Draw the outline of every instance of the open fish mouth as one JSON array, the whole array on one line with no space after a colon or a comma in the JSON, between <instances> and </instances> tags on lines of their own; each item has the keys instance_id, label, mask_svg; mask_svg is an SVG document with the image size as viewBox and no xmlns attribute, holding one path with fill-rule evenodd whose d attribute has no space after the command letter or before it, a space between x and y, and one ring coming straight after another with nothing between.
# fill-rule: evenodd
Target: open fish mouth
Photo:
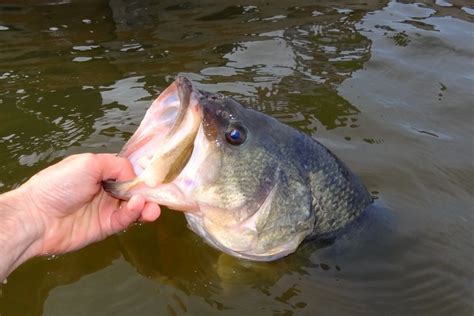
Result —
<instances>
[{"instance_id":1,"label":"open fish mouth","mask_svg":"<svg viewBox=\"0 0 474 316\"><path fill-rule=\"evenodd\" d=\"M194 89L190 81L186 78L180 76L166 89L160 94L147 111L139 127L120 152L119 156L126 158L130 161L137 176L134 180L118 184L113 181L104 181L103 186L105 190L114 196L123 199L131 198L131 194L125 194L132 188L143 184L151 188L161 184L168 183L175 179L185 166L192 153L194 140L202 121L202 113L199 98L200 92Z\"/></svg>"},{"instance_id":2,"label":"open fish mouth","mask_svg":"<svg viewBox=\"0 0 474 316\"><path fill-rule=\"evenodd\" d=\"M139 194L148 202L153 202L177 211L184 211L190 228L214 247L236 257L264 261L274 260L293 252L304 239L315 236L324 236L338 231L354 220L371 201L370 195L361 182L346 166L325 147L313 139L267 115L245 107L234 99L194 89L188 79L179 76L151 105L137 130L119 154L131 162L137 175L133 180L121 182L107 181L103 183L104 189L115 197L125 200Z\"/></svg>"}]
</instances>

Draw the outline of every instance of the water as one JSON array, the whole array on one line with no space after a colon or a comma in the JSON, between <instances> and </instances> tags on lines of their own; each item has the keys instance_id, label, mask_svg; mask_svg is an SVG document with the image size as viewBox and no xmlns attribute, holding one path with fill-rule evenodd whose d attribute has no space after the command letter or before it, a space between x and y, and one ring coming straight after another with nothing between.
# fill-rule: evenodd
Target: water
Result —
<instances>
[{"instance_id":1,"label":"water","mask_svg":"<svg viewBox=\"0 0 474 316\"><path fill-rule=\"evenodd\" d=\"M473 105L474 9L470 1L387 2L383 1L336 1L316 4L312 1L218 1L108 1L0 1L0 191L13 189L37 171L69 154L84 152L117 152L137 127L149 103L180 73L188 76L201 88L225 93L310 134L330 148L358 174L376 198L376 204L356 226L333 244L309 244L285 259L265 265L237 261L212 249L187 229L183 215L166 210L158 222L134 227L123 233L73 253L53 258L38 258L25 263L9 277L7 285L0 285L0 316L11 315L323 315L472 315L474 310L473 167Z\"/></svg>"}]
</instances>

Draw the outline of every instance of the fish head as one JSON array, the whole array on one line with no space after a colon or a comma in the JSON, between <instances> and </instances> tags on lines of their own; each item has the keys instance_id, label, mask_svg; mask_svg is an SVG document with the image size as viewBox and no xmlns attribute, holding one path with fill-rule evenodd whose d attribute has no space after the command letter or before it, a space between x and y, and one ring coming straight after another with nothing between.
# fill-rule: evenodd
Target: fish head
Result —
<instances>
[{"instance_id":1,"label":"fish head","mask_svg":"<svg viewBox=\"0 0 474 316\"><path fill-rule=\"evenodd\" d=\"M172 209L184 211L190 228L214 247L236 257L260 261L274 260L295 251L298 245L314 228L314 215L311 209L311 195L298 170L286 157L284 144L291 140L293 131L273 118L245 107L232 98L195 89L186 78L180 77L162 93L149 109L136 132L125 146L120 155L130 159L138 178L127 182L104 182L104 189L118 198L126 199L138 193L148 201L167 206Z\"/></svg>"}]
</instances>

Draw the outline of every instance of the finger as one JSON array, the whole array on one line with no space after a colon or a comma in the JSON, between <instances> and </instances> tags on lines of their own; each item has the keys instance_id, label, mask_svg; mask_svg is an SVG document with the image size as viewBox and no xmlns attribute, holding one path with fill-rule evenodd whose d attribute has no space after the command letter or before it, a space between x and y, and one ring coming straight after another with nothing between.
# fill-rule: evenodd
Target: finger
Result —
<instances>
[{"instance_id":1,"label":"finger","mask_svg":"<svg viewBox=\"0 0 474 316\"><path fill-rule=\"evenodd\" d=\"M136 196L132 196L126 205L128 209L134 212L141 211L142 211L145 206L145 200L143 197L139 195L134 195Z\"/></svg>"},{"instance_id":2,"label":"finger","mask_svg":"<svg viewBox=\"0 0 474 316\"><path fill-rule=\"evenodd\" d=\"M136 176L132 165L128 159L122 157L118 157L114 154L96 154L96 160L102 173L102 180L115 179L123 181L124 180L128 180L133 178Z\"/></svg>"},{"instance_id":3,"label":"finger","mask_svg":"<svg viewBox=\"0 0 474 316\"><path fill-rule=\"evenodd\" d=\"M110 219L112 234L122 230L126 228L136 221L140 216L145 203L143 197L138 196L134 196L127 202L122 202L119 209L118 209L112 214Z\"/></svg>"},{"instance_id":4,"label":"finger","mask_svg":"<svg viewBox=\"0 0 474 316\"><path fill-rule=\"evenodd\" d=\"M140 220L146 222L151 222L156 220L161 214L161 209L159 205L154 203L146 203L143 210L141 214Z\"/></svg>"}]
</instances>

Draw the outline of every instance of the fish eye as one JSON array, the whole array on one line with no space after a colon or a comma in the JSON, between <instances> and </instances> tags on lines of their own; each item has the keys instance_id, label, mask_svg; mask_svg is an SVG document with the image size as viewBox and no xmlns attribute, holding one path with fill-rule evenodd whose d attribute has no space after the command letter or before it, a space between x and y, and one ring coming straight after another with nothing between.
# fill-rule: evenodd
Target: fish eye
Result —
<instances>
[{"instance_id":1,"label":"fish eye","mask_svg":"<svg viewBox=\"0 0 474 316\"><path fill-rule=\"evenodd\" d=\"M225 134L226 141L233 145L240 145L245 142L247 132L245 127L240 125L230 125L228 129Z\"/></svg>"}]
</instances>

